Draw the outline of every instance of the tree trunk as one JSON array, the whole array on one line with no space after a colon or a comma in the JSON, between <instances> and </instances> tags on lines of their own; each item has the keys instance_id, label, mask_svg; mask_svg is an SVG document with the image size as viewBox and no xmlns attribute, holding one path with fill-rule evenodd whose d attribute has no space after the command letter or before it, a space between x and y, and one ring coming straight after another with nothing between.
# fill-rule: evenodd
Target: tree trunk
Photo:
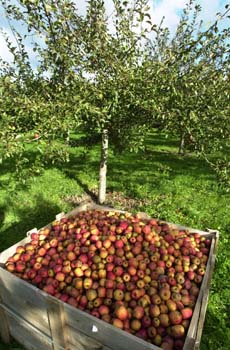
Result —
<instances>
[{"instance_id":1,"label":"tree trunk","mask_svg":"<svg viewBox=\"0 0 230 350\"><path fill-rule=\"evenodd\" d=\"M65 142L68 147L70 144L70 131L68 128L66 136L66 142Z\"/></svg>"},{"instance_id":2,"label":"tree trunk","mask_svg":"<svg viewBox=\"0 0 230 350\"><path fill-rule=\"evenodd\" d=\"M106 192L106 180L107 166L108 146L108 130L106 129L105 128L102 132L101 154L100 168L99 177L99 189L98 200L100 204L103 204L105 202Z\"/></svg>"},{"instance_id":3,"label":"tree trunk","mask_svg":"<svg viewBox=\"0 0 230 350\"><path fill-rule=\"evenodd\" d=\"M180 137L180 142L179 147L178 154L183 155L184 155L185 151L185 146L184 148L185 144L185 133L182 131L181 130Z\"/></svg>"}]
</instances>

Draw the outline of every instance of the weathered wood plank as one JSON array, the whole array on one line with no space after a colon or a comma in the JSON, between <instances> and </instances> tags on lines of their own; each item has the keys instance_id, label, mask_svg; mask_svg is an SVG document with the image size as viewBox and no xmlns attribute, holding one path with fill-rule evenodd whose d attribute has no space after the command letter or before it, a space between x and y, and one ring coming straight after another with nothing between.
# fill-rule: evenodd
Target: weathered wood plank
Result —
<instances>
[{"instance_id":1,"label":"weathered wood plank","mask_svg":"<svg viewBox=\"0 0 230 350\"><path fill-rule=\"evenodd\" d=\"M184 350L194 350L195 340L194 338L188 338L188 336L184 344L183 349Z\"/></svg>"},{"instance_id":2,"label":"weathered wood plank","mask_svg":"<svg viewBox=\"0 0 230 350\"><path fill-rule=\"evenodd\" d=\"M46 299L47 305L47 310L49 321L50 328L51 332L51 336L53 341L53 349L55 350L59 350L60 346L64 348L66 348L67 344L67 328L65 324L65 317L64 312L63 303L50 297L48 294Z\"/></svg>"},{"instance_id":3,"label":"weathered wood plank","mask_svg":"<svg viewBox=\"0 0 230 350\"><path fill-rule=\"evenodd\" d=\"M115 327L80 310L72 308L72 307L66 304L64 305L66 316L66 323L77 331L81 333L114 350L125 350L129 349L136 350L160 350L160 348L144 341L130 334ZM97 329L97 331L94 330Z\"/></svg>"},{"instance_id":4,"label":"weathered wood plank","mask_svg":"<svg viewBox=\"0 0 230 350\"><path fill-rule=\"evenodd\" d=\"M6 306L13 310L23 318L35 326L43 332L49 336L50 336L50 330L47 312L47 307L46 302L47 294L30 284L24 281L5 270L0 268L0 294L2 299L2 303Z\"/></svg>"},{"instance_id":5,"label":"weathered wood plank","mask_svg":"<svg viewBox=\"0 0 230 350\"><path fill-rule=\"evenodd\" d=\"M69 347L70 349L95 350L104 350L104 348L102 344L96 341L88 336L69 326L67 326L68 340Z\"/></svg>"},{"instance_id":6,"label":"weathered wood plank","mask_svg":"<svg viewBox=\"0 0 230 350\"><path fill-rule=\"evenodd\" d=\"M208 268L207 275L206 286L203 295L200 313L198 320L196 338L196 349L199 349L202 333L205 320L205 317L208 304L209 292L212 277L214 269L215 261L216 256L214 252L216 252L216 242L213 242L210 252L210 258L207 267Z\"/></svg>"},{"instance_id":7,"label":"weathered wood plank","mask_svg":"<svg viewBox=\"0 0 230 350\"><path fill-rule=\"evenodd\" d=\"M34 327L33 327L22 319L12 313L9 313L8 315L10 332L13 338L15 339L27 349L30 350L53 350L53 347L52 342L50 338L46 336Z\"/></svg>"},{"instance_id":8,"label":"weathered wood plank","mask_svg":"<svg viewBox=\"0 0 230 350\"><path fill-rule=\"evenodd\" d=\"M208 292L210 285L212 270L214 267L215 256L213 254L216 244L215 238L213 238L210 249L209 258L207 264L206 272L203 279L198 297L196 303L190 325L188 331L185 343L183 349L188 350L191 343L193 344L191 349L194 349L195 343L199 343L201 337L203 326L206 309L208 300L205 296ZM202 323L200 323L200 318L202 319Z\"/></svg>"},{"instance_id":9,"label":"weathered wood plank","mask_svg":"<svg viewBox=\"0 0 230 350\"><path fill-rule=\"evenodd\" d=\"M10 333L9 329L8 320L6 313L1 304L2 300L1 299L1 294L0 297L0 337L4 343L9 344L10 342Z\"/></svg>"}]
</instances>

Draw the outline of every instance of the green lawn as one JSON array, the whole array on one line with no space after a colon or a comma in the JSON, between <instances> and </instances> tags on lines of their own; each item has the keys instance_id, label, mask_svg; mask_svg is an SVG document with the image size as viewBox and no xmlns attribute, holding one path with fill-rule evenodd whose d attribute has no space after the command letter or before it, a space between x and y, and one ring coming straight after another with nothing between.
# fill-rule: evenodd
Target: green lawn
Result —
<instances>
[{"instance_id":1,"label":"green lawn","mask_svg":"<svg viewBox=\"0 0 230 350\"><path fill-rule=\"evenodd\" d=\"M230 229L230 219L229 215L230 203L229 195L220 189L216 182L215 176L204 162L192 154L182 157L177 155L177 141L165 139L163 135L151 134L146 141L146 152L118 154L110 152L108 166L108 203L118 208L127 209L131 211L144 211L154 217L200 229L213 228L221 232L214 275L212 282L201 346L201 350L216 349L220 350L229 349L230 339L230 281L229 277L230 271L229 241ZM11 162L1 165L0 175L0 252L25 236L25 232L34 227L38 228L53 220L56 214L62 211L68 211L83 198L85 194L94 195L97 187L100 146L96 146L86 152L81 144L79 147L72 148L70 162L58 167L48 167L40 177L29 180L26 187L16 186L12 177L13 166ZM9 347L0 343L0 349L19 349L19 345L13 344Z\"/></svg>"}]
</instances>

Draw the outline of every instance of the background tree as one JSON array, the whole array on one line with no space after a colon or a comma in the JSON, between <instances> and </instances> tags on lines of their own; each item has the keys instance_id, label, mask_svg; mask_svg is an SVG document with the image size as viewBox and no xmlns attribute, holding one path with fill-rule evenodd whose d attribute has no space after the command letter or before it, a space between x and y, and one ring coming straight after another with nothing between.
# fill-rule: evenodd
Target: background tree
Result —
<instances>
[{"instance_id":1,"label":"background tree","mask_svg":"<svg viewBox=\"0 0 230 350\"><path fill-rule=\"evenodd\" d=\"M88 86L88 93L85 97L86 104L90 105L90 108L85 110L85 132L91 132L101 135L102 142L101 147L100 179L99 192L99 203L105 202L106 182L106 176L108 145L109 139L113 148L119 150L133 146L131 140L135 139L135 144L138 148L141 144L141 137L137 138L135 131L144 131L143 124L143 119L138 110L141 104L141 100L136 87L138 81L144 84L143 77L140 73L142 52L142 41L147 31L147 27L143 28L145 20L149 16L148 11L147 1L143 0L139 0L131 3L129 6L127 2L114 1L114 12L112 16L113 21L112 25L105 13L104 1L98 1L90 0L86 17L87 25L85 31L85 40L86 46L84 50L86 54L85 72L92 78Z\"/></svg>"},{"instance_id":2,"label":"background tree","mask_svg":"<svg viewBox=\"0 0 230 350\"><path fill-rule=\"evenodd\" d=\"M1 153L3 157L14 156L18 176L24 181L26 170L38 172L46 161L57 161L68 160L69 151L65 144L58 141L66 138L70 129L75 130L79 125L80 96L79 91L82 85L80 81L85 80L74 71L70 63L74 59L76 71L79 67L79 55L73 58L66 50L68 38L63 35L68 16L73 14L71 3L67 6L59 2L58 6L53 6L51 15L51 7L48 2L38 1L21 1L18 6L12 5L10 1L2 1L16 42L14 45L7 37L8 48L13 55L13 64L4 63L1 68L2 80L1 117L1 134L2 146ZM32 47L37 55L35 62L31 62L24 41L29 37L35 38L32 43ZM16 20L27 25L27 31L24 36L17 31L10 20ZM32 165L28 157L28 143L33 143L33 149L36 149L34 165ZM80 17L76 17L79 21L77 25L81 25ZM39 136L39 141L34 137L35 133ZM41 42L40 37L46 40Z\"/></svg>"},{"instance_id":3,"label":"background tree","mask_svg":"<svg viewBox=\"0 0 230 350\"><path fill-rule=\"evenodd\" d=\"M92 0L88 2L87 13L85 18L80 17L74 4L70 1L20 1L20 6L12 6L8 0L3 2L9 17L16 18L27 24L28 33L37 33L45 38L45 44L39 46L35 41L34 49L39 55L39 61L35 74L32 68L28 66L34 84L41 82L41 88L34 87L31 91L31 97L38 92L43 104L39 106L39 102L32 98L34 109L36 105L36 122L32 123L44 140L44 135L48 135L49 154L55 158L53 151L58 151L58 157L66 156L65 149L59 148L55 141L70 130L75 130L75 121L79 122L89 137L101 134L101 159L100 170L99 203L104 202L106 189L106 168L108 148L108 139L117 148L121 149L129 143L124 141L130 140L136 129L144 131L142 118L137 114L138 104L136 82L144 79L139 72L141 61L141 54L142 40L147 30L143 25L149 16L148 11L147 1L139 0L128 5L128 2L114 1L113 25L109 27L109 19L105 12L104 1L96 1ZM24 63L16 57L15 61L18 67L22 67ZM27 103L26 108L28 113L32 113L30 107ZM135 134L135 146L139 144ZM37 121L42 118L43 124ZM44 145L41 149L45 154Z\"/></svg>"},{"instance_id":4,"label":"background tree","mask_svg":"<svg viewBox=\"0 0 230 350\"><path fill-rule=\"evenodd\" d=\"M139 0L132 2L113 0L114 9L110 17L106 14L104 1L89 0L85 18L79 15L76 6L72 1L28 0L19 1L13 6L10 0L1 0L9 20L16 20L25 24L27 31L24 36L19 34L11 21L11 27L16 40L16 46L8 40L8 46L14 57L13 65L2 65L1 96L2 117L1 121L2 157L15 156L16 169L22 170L26 166L34 171L48 160L54 162L68 160L70 148L68 144L70 133L77 133L83 130L89 139L101 140L101 153L99 191L99 203L105 202L107 158L109 142L114 150L135 149L141 146L146 132L157 123L168 134L172 134L180 138L180 152L183 153L186 136L192 141L192 147L201 155L221 174L227 177L227 160L223 158L217 161L212 157L212 150L220 151L224 148L228 150L229 129L227 122L229 107L229 66L228 43L229 29L221 30L218 27L220 21L228 15L228 8L207 31L202 29L202 24L198 19L201 9L193 0L187 5L174 37L161 24L158 28L151 23L147 0ZM37 56L37 62L31 62L24 42L30 37L34 38L32 46ZM34 167L31 166L28 156L28 144L31 140L37 149ZM35 133L39 135L39 140L33 141ZM148 45L144 45L147 39Z\"/></svg>"},{"instance_id":5,"label":"background tree","mask_svg":"<svg viewBox=\"0 0 230 350\"><path fill-rule=\"evenodd\" d=\"M189 146L191 150L195 150L200 156L204 157L223 179L227 179L227 171L229 163L226 157L222 157L221 161L212 156L213 152L229 151L229 145L230 133L228 120L229 112L229 74L230 70L229 59L229 28L223 28L222 20L227 18L229 11L228 5L222 14L217 14L217 19L208 29L204 29L203 23L200 19L201 7L194 1L190 1L184 11L174 37L167 28L163 28L162 23L157 29L157 35L149 41L146 48L149 53L146 64L151 72L149 77L152 77L154 88L156 84L155 72L158 71L157 93L158 99L158 113L157 118L166 134L176 136L179 140L179 153L184 154L185 148Z\"/></svg>"}]
</instances>

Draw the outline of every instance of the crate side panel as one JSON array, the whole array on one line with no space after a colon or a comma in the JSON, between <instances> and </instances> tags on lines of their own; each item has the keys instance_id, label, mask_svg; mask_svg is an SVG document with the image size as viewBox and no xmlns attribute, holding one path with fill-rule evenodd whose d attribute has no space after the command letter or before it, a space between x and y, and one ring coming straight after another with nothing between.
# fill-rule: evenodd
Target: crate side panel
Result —
<instances>
[{"instance_id":1,"label":"crate side panel","mask_svg":"<svg viewBox=\"0 0 230 350\"><path fill-rule=\"evenodd\" d=\"M197 334L199 334L199 338L201 335L202 329L203 328L199 329L201 326L200 320L202 315L202 328L203 326L204 318L204 314L206 310L208 299L203 297L208 293L208 291L210 286L210 282L214 265L215 258L214 253L214 249L216 245L216 238L215 236L212 240L209 256L207 264L206 272L204 276L196 303L191 321L184 346L183 350L189 350L189 344L193 343L193 345L192 349L197 338Z\"/></svg>"},{"instance_id":2,"label":"crate side panel","mask_svg":"<svg viewBox=\"0 0 230 350\"><path fill-rule=\"evenodd\" d=\"M10 336L8 323L8 319L5 311L0 304L0 335L0 339L2 339L4 343L9 344L10 342ZM0 302L1 304L1 299Z\"/></svg>"},{"instance_id":3,"label":"crate side panel","mask_svg":"<svg viewBox=\"0 0 230 350\"><path fill-rule=\"evenodd\" d=\"M67 326L66 329L68 336L68 348L71 350L79 349L80 350L110 350L110 348L103 346L100 342L96 341L88 336L71 327L72 326Z\"/></svg>"},{"instance_id":4,"label":"crate side panel","mask_svg":"<svg viewBox=\"0 0 230 350\"><path fill-rule=\"evenodd\" d=\"M2 302L5 306L19 314L22 318L26 320L46 334L50 337L50 329L48 319L45 293L43 293L38 289L3 269L0 269L0 291Z\"/></svg>"},{"instance_id":5,"label":"crate side panel","mask_svg":"<svg viewBox=\"0 0 230 350\"><path fill-rule=\"evenodd\" d=\"M66 324L75 330L91 338L107 347L108 347L114 350L125 350L129 349L136 350L161 350L157 347L113 326L105 322L79 310L73 308L68 305L64 305L65 311Z\"/></svg>"},{"instance_id":6,"label":"crate side panel","mask_svg":"<svg viewBox=\"0 0 230 350\"><path fill-rule=\"evenodd\" d=\"M200 312L197 324L196 341L196 346L199 346L201 339L204 324L205 320L205 316L208 304L209 293L211 281L214 269L216 254L216 249L217 241L218 239L212 241L211 249L210 250L210 254L207 265L207 269L206 271L203 291L203 295L200 310Z\"/></svg>"},{"instance_id":7,"label":"crate side panel","mask_svg":"<svg viewBox=\"0 0 230 350\"><path fill-rule=\"evenodd\" d=\"M9 325L11 336L26 348L26 349L31 350L53 350L53 348L51 340L46 336L42 333L37 330L36 330L29 324L17 317L15 317L11 314L8 314Z\"/></svg>"}]
</instances>

